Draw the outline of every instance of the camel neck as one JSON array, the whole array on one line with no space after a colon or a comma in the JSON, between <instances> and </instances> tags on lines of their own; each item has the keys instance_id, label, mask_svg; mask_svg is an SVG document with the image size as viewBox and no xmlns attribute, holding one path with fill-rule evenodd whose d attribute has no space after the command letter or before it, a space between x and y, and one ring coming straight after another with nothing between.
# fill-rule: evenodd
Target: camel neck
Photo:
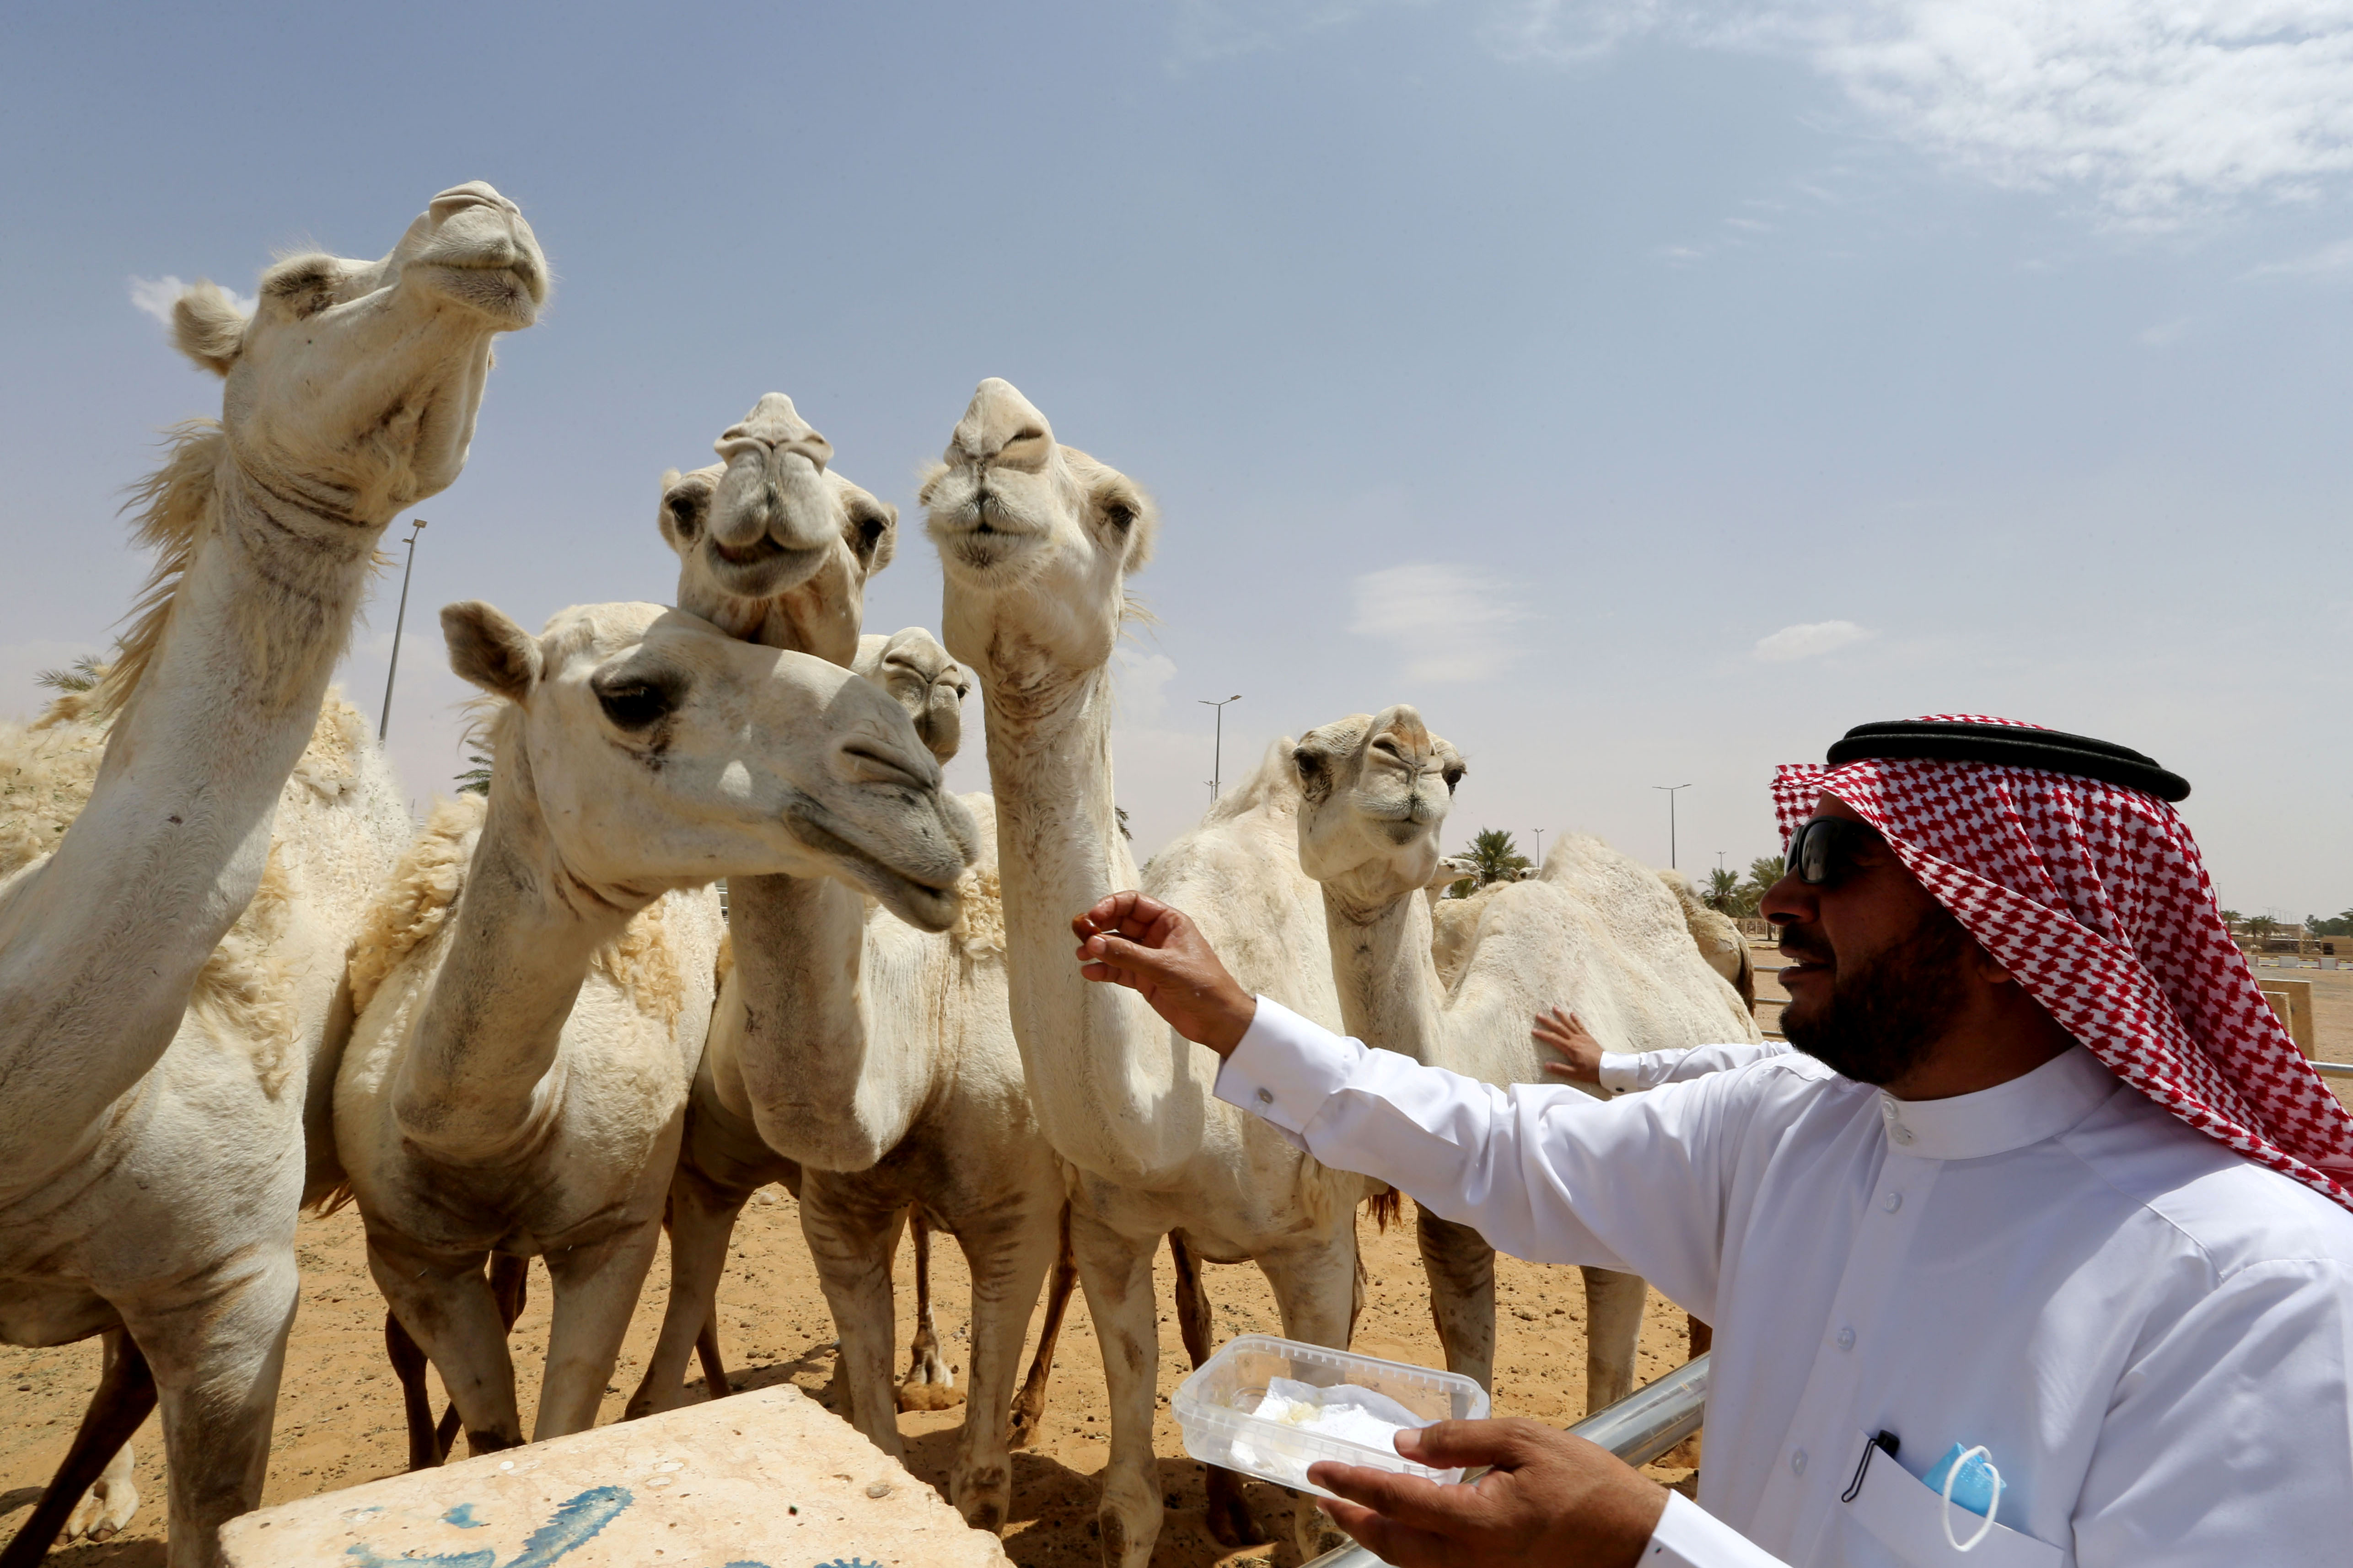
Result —
<instances>
[{"instance_id":1,"label":"camel neck","mask_svg":"<svg viewBox=\"0 0 2353 1568\"><path fill-rule=\"evenodd\" d=\"M280 793L314 729L328 680L363 595L381 522L355 523L308 512L246 480L219 437L220 447L198 533L172 592L161 636L113 725L90 799L47 862L0 911L0 1096L20 1110L11 1124L41 1130L33 1148L0 1142L0 1194L69 1159L172 1044L199 971L256 892L266 863Z\"/></svg>"},{"instance_id":2,"label":"camel neck","mask_svg":"<svg viewBox=\"0 0 2353 1568\"><path fill-rule=\"evenodd\" d=\"M904 1139L929 1090L929 1043L921 1029L882 1029L876 1019L908 1017L913 1009L876 1003L866 994L867 910L861 895L830 878L765 877L730 879L729 917L736 963L712 1046L733 1059L763 1141L778 1153L817 1169L853 1171L871 1167Z\"/></svg>"},{"instance_id":3,"label":"camel neck","mask_svg":"<svg viewBox=\"0 0 2353 1568\"><path fill-rule=\"evenodd\" d=\"M659 889L599 887L572 875L548 834L534 794L527 750L517 741L501 748L485 820L453 914L446 949L399 1068L392 1108L404 1134L434 1155L459 1163L492 1162L527 1146L562 1087L562 1033L597 950L620 939L631 919L660 895Z\"/></svg>"},{"instance_id":4,"label":"camel neck","mask_svg":"<svg viewBox=\"0 0 2353 1568\"><path fill-rule=\"evenodd\" d=\"M1432 922L1427 901L1418 890L1387 902L1353 900L1328 884L1323 893L1335 979L1345 1029L1368 1046L1402 1054L1429 1065L1447 1065L1441 991L1431 953Z\"/></svg>"},{"instance_id":5,"label":"camel neck","mask_svg":"<svg viewBox=\"0 0 2353 1568\"><path fill-rule=\"evenodd\" d=\"M1111 681L1108 669L1099 668L1054 682L1026 682L1014 689L986 679L987 747L997 813L1012 1018L1042 1128L1063 1159L1115 1182L1147 1184L1167 1177L1198 1150L1202 1136L1205 1097L1191 1054L1131 991L1083 980L1072 957L1071 919L1111 892L1137 886L1136 866L1117 821L1110 752Z\"/></svg>"}]
</instances>

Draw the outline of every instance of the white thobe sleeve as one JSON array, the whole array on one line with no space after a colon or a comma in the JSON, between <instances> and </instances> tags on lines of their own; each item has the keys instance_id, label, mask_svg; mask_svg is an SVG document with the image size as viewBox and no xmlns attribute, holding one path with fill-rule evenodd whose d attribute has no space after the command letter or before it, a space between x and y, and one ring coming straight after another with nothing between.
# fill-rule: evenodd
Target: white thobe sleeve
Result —
<instances>
[{"instance_id":1,"label":"white thobe sleeve","mask_svg":"<svg viewBox=\"0 0 2353 1568\"><path fill-rule=\"evenodd\" d=\"M1639 1562L1641 1568L1788 1568L1784 1561L1754 1543L1681 1494L1672 1491L1666 1507Z\"/></svg>"},{"instance_id":2,"label":"white thobe sleeve","mask_svg":"<svg viewBox=\"0 0 2353 1568\"><path fill-rule=\"evenodd\" d=\"M1725 1132L1727 1098L1704 1081L1666 1092L1603 1100L1572 1086L1493 1086L1338 1037L1262 996L1251 1026L1216 1079L1218 1097L1261 1116L1325 1164L1385 1180L1442 1217L1473 1226L1497 1249L1532 1261L1591 1265L1640 1274L1705 1321L1714 1314L1728 1162L1737 1140Z\"/></svg>"},{"instance_id":3,"label":"white thobe sleeve","mask_svg":"<svg viewBox=\"0 0 2353 1568\"><path fill-rule=\"evenodd\" d=\"M1786 1042L1766 1041L1663 1049L1632 1053L1602 1053L1598 1072L1600 1088L1614 1095L1655 1088L1670 1082L1681 1082L1744 1066L1767 1058L1788 1054L1792 1049Z\"/></svg>"},{"instance_id":4,"label":"white thobe sleeve","mask_svg":"<svg viewBox=\"0 0 2353 1568\"><path fill-rule=\"evenodd\" d=\"M2116 1388L2073 1517L2075 1560L2082 1568L2173 1568L2247 1561L2247 1542L2261 1542L2263 1565L2340 1564L2353 1558L2353 1273L2339 1260L2314 1259L2254 1263L2213 1282L2209 1267L2180 1281L2182 1289L2203 1297L2135 1356Z\"/></svg>"}]
</instances>

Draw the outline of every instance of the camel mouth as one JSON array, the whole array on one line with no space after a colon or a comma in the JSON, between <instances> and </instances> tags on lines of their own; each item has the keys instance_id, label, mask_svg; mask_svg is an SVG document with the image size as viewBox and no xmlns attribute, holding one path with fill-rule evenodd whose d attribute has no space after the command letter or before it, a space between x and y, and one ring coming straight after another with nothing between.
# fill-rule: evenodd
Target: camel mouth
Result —
<instances>
[{"instance_id":1,"label":"camel mouth","mask_svg":"<svg viewBox=\"0 0 2353 1568\"><path fill-rule=\"evenodd\" d=\"M429 270L441 293L473 310L499 321L532 324L547 296L546 273L533 258L513 247L503 245L475 252L420 258L416 266Z\"/></svg>"},{"instance_id":2,"label":"camel mouth","mask_svg":"<svg viewBox=\"0 0 2353 1568\"><path fill-rule=\"evenodd\" d=\"M786 812L786 825L805 847L831 861L845 879L864 889L901 919L926 931L944 931L953 925L962 907L957 887L965 868L963 863L910 869L891 864L839 835L818 819L822 809L808 802Z\"/></svg>"},{"instance_id":3,"label":"camel mouth","mask_svg":"<svg viewBox=\"0 0 2353 1568\"><path fill-rule=\"evenodd\" d=\"M706 537L704 562L716 585L731 596L751 599L768 598L800 585L817 574L825 562L829 545L797 550L780 543L765 533L742 545L723 544L714 537Z\"/></svg>"}]
</instances>

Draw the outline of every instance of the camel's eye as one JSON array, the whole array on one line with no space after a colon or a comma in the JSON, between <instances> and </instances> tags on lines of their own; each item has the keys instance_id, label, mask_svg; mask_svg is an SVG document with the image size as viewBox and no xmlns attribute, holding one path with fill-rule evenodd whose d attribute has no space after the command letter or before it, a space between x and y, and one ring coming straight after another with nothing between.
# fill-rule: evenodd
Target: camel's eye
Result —
<instances>
[{"instance_id":1,"label":"camel's eye","mask_svg":"<svg viewBox=\"0 0 2353 1568\"><path fill-rule=\"evenodd\" d=\"M682 700L687 687L682 679L631 673L608 676L599 674L590 683L607 719L619 729L631 732L646 729L674 710Z\"/></svg>"},{"instance_id":2,"label":"camel's eye","mask_svg":"<svg viewBox=\"0 0 2353 1568\"><path fill-rule=\"evenodd\" d=\"M1461 766L1449 766L1443 770L1442 777L1451 795L1454 793L1466 770Z\"/></svg>"},{"instance_id":3,"label":"camel's eye","mask_svg":"<svg viewBox=\"0 0 2353 1568\"><path fill-rule=\"evenodd\" d=\"M1112 502L1105 508L1106 520L1113 529L1124 532L1132 527L1135 520L1135 514L1133 509L1121 502Z\"/></svg>"},{"instance_id":4,"label":"camel's eye","mask_svg":"<svg viewBox=\"0 0 2353 1568\"><path fill-rule=\"evenodd\" d=\"M701 508L698 497L691 494L681 494L671 498L667 504L672 519L674 528L681 539L691 541L700 527Z\"/></svg>"},{"instance_id":5,"label":"camel's eye","mask_svg":"<svg viewBox=\"0 0 2353 1568\"><path fill-rule=\"evenodd\" d=\"M862 561L871 561L889 526L889 520L878 514L867 513L857 518L855 525L857 535L856 552Z\"/></svg>"}]
</instances>

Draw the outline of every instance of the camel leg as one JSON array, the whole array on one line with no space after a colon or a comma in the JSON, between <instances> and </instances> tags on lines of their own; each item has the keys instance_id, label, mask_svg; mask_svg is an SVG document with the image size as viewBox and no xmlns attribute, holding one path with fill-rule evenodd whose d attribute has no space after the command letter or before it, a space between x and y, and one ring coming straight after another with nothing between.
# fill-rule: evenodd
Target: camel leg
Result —
<instances>
[{"instance_id":1,"label":"camel leg","mask_svg":"<svg viewBox=\"0 0 2353 1568\"><path fill-rule=\"evenodd\" d=\"M1071 1243L1070 1211L1065 1204L1059 1219L1060 1250L1047 1287L1046 1309L1036 1352L1015 1404L1008 1437L1008 1448L1025 1448L1031 1443L1045 1409L1047 1393L1059 1337L1077 1275Z\"/></svg>"},{"instance_id":2,"label":"camel leg","mask_svg":"<svg viewBox=\"0 0 2353 1568\"><path fill-rule=\"evenodd\" d=\"M402 1328L431 1361L460 1417L470 1453L480 1454L517 1446L522 1441L513 1373L501 1307L484 1270L486 1254L438 1254L409 1247L394 1236L370 1236L368 1248L370 1271Z\"/></svg>"},{"instance_id":3,"label":"camel leg","mask_svg":"<svg viewBox=\"0 0 2353 1568\"><path fill-rule=\"evenodd\" d=\"M1495 1340L1495 1289L1493 1249L1474 1229L1443 1219L1417 1204L1417 1237L1430 1287L1432 1315L1449 1370L1473 1379L1491 1391Z\"/></svg>"},{"instance_id":4,"label":"camel leg","mask_svg":"<svg viewBox=\"0 0 2353 1568\"><path fill-rule=\"evenodd\" d=\"M835 1375L848 1396L848 1415L855 1428L895 1459L903 1456L892 1380L894 1331L892 1265L904 1210L881 1207L861 1199L850 1182L826 1172L805 1171L801 1196L801 1224L836 1325L839 1345Z\"/></svg>"},{"instance_id":5,"label":"camel leg","mask_svg":"<svg viewBox=\"0 0 2353 1568\"><path fill-rule=\"evenodd\" d=\"M1645 1282L1639 1276L1588 1267L1582 1268L1588 1301L1587 1362L1588 1413L1594 1413L1627 1396L1632 1391L1635 1357L1647 1292Z\"/></svg>"},{"instance_id":6,"label":"camel leg","mask_svg":"<svg viewBox=\"0 0 2353 1568\"><path fill-rule=\"evenodd\" d=\"M1153 1266L1158 1237L1137 1239L1116 1233L1092 1214L1074 1209L1071 1221L1073 1256L1103 1352L1112 1438L1097 1516L1103 1568L1147 1568L1163 1522L1163 1492L1158 1483L1153 1444L1157 1369L1156 1306L1153 1286Z\"/></svg>"},{"instance_id":7,"label":"camel leg","mask_svg":"<svg viewBox=\"0 0 2353 1568\"><path fill-rule=\"evenodd\" d=\"M1004 1529L1011 1506L1011 1470L1008 1442L1009 1401L1029 1323L1045 1278L1057 1258L1060 1242L1060 1203L1028 1197L962 1226L956 1234L971 1275L970 1348L966 1410L949 1473L949 1496L970 1526L995 1533Z\"/></svg>"},{"instance_id":8,"label":"camel leg","mask_svg":"<svg viewBox=\"0 0 2353 1568\"><path fill-rule=\"evenodd\" d=\"M501 1321L510 1334L525 1307L529 1258L507 1254L492 1254L489 1274L491 1293ZM450 1452L461 1421L455 1402L447 1406L433 1436L438 1464Z\"/></svg>"},{"instance_id":9,"label":"camel leg","mask_svg":"<svg viewBox=\"0 0 2353 1568\"><path fill-rule=\"evenodd\" d=\"M671 1285L658 1338L642 1379L626 1406L626 1420L677 1407L685 1403L684 1379L690 1354L701 1354L708 1398L722 1397L727 1391L717 1335L716 1297L734 1227L754 1188L735 1190L693 1171L683 1160L672 1181L665 1221L670 1238Z\"/></svg>"},{"instance_id":10,"label":"camel leg","mask_svg":"<svg viewBox=\"0 0 2353 1568\"><path fill-rule=\"evenodd\" d=\"M132 1482L130 1437L157 1405L157 1389L148 1363L122 1328L105 1331L103 1373L65 1458L36 1507L0 1555L0 1568L31 1568L44 1558L62 1528L71 1532L83 1519L85 1506L105 1488L105 1496L95 1522L80 1523L80 1531L93 1541L104 1541L128 1522L138 1498Z\"/></svg>"},{"instance_id":11,"label":"camel leg","mask_svg":"<svg viewBox=\"0 0 2353 1568\"><path fill-rule=\"evenodd\" d=\"M165 1445L170 1568L207 1568L221 1562L218 1534L222 1523L258 1506L267 1469L273 1417L288 1337L298 1303L299 1278L290 1246L245 1250L230 1266L248 1270L231 1278L206 1277L165 1308L129 1307L125 1325L151 1367L159 1397Z\"/></svg>"},{"instance_id":12,"label":"camel leg","mask_svg":"<svg viewBox=\"0 0 2353 1568\"><path fill-rule=\"evenodd\" d=\"M704 1376L707 1399L724 1398L732 1392L722 1356L714 1314L706 1318L704 1325L695 1342L696 1354Z\"/></svg>"},{"instance_id":13,"label":"camel leg","mask_svg":"<svg viewBox=\"0 0 2353 1568\"><path fill-rule=\"evenodd\" d=\"M128 1441L115 1454L69 1518L62 1536L68 1543L81 1542L102 1543L120 1532L135 1513L139 1497L135 1481L135 1453Z\"/></svg>"},{"instance_id":14,"label":"camel leg","mask_svg":"<svg viewBox=\"0 0 2353 1568\"><path fill-rule=\"evenodd\" d=\"M963 1396L954 1394L954 1375L942 1357L930 1292L931 1224L919 1204L907 1209L913 1242L916 1309L909 1371L898 1388L897 1408L932 1410L950 1407Z\"/></svg>"},{"instance_id":15,"label":"camel leg","mask_svg":"<svg viewBox=\"0 0 2353 1568\"><path fill-rule=\"evenodd\" d=\"M1174 1274L1173 1289L1181 1337L1192 1366L1198 1370L1213 1352L1213 1315L1201 1268L1180 1233L1172 1232L1168 1237ZM1251 1519L1242 1495L1240 1476L1221 1467L1205 1466L1206 1522L1213 1539L1227 1548L1261 1544L1268 1539Z\"/></svg>"},{"instance_id":16,"label":"camel leg","mask_svg":"<svg viewBox=\"0 0 2353 1568\"><path fill-rule=\"evenodd\" d=\"M532 1439L536 1442L592 1428L660 1237L659 1219L651 1217L591 1242L548 1253L553 1306L545 1365Z\"/></svg>"},{"instance_id":17,"label":"camel leg","mask_svg":"<svg viewBox=\"0 0 2353 1568\"><path fill-rule=\"evenodd\" d=\"M384 1328L387 1356L401 1388L408 1445L407 1469L412 1472L439 1466L447 1452L448 1439L438 1434L433 1421L426 1376L427 1359L422 1349L402 1326L396 1315L387 1310Z\"/></svg>"}]
</instances>

